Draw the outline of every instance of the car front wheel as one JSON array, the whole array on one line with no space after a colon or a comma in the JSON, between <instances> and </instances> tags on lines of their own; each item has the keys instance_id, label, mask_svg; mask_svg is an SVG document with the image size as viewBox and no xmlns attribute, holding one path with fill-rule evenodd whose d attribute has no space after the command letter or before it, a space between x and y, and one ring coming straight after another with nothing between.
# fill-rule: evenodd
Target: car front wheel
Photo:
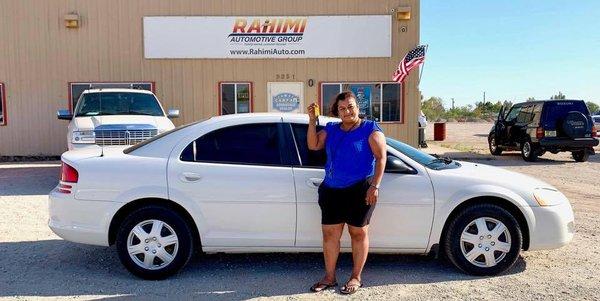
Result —
<instances>
[{"instance_id":1,"label":"car front wheel","mask_svg":"<svg viewBox=\"0 0 600 301\"><path fill-rule=\"evenodd\" d=\"M503 150L502 148L497 145L497 142L495 138L495 135L490 135L488 138L489 149L491 154L494 155L498 156L502 154Z\"/></svg>"},{"instance_id":2,"label":"car front wheel","mask_svg":"<svg viewBox=\"0 0 600 301\"><path fill-rule=\"evenodd\" d=\"M178 272L189 260L193 252L193 245L192 232L186 221L173 211L163 207L151 205L136 210L127 216L121 225L117 234L116 246L119 257L124 266L133 274L143 279L164 279Z\"/></svg>"},{"instance_id":3,"label":"car front wheel","mask_svg":"<svg viewBox=\"0 0 600 301\"><path fill-rule=\"evenodd\" d=\"M511 213L499 206L491 204L482 204L469 207L457 215L449 224L444 240L444 250L448 259L459 269L469 274L478 275L494 275L504 272L515 264L522 246L522 233L518 223Z\"/></svg>"}]
</instances>

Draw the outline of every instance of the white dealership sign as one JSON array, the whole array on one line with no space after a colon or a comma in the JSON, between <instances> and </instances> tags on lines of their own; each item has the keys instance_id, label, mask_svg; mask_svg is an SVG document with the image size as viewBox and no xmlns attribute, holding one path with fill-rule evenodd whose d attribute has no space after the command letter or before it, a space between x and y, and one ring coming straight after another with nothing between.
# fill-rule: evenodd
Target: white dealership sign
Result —
<instances>
[{"instance_id":1,"label":"white dealership sign","mask_svg":"<svg viewBox=\"0 0 600 301\"><path fill-rule=\"evenodd\" d=\"M362 57L391 57L391 15L359 15L357 16L327 16L213 17L144 17L144 44L145 58L153 59L166 58L288 58L339 58Z\"/></svg>"}]
</instances>

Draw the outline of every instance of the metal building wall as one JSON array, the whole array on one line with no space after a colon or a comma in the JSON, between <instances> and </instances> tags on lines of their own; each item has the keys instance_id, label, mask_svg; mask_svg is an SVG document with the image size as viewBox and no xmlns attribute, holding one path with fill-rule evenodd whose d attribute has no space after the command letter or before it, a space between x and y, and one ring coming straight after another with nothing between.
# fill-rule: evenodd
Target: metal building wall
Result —
<instances>
[{"instance_id":1,"label":"metal building wall","mask_svg":"<svg viewBox=\"0 0 600 301\"><path fill-rule=\"evenodd\" d=\"M418 0L305 0L301 1L271 0L226 0L216 1L202 0L3 0L0 10L0 80L6 87L6 107L8 124L0 127L0 156L25 155L58 155L66 150L66 132L67 122L56 119L56 109L68 108L68 82L85 81L155 81L157 95L166 108L180 108L182 117L173 121L179 125L218 114L218 81L251 81L254 87L254 112L263 112L267 110L266 82L277 81L276 74L294 74L296 79L305 83L305 104L318 99L318 83L324 81L389 81L397 64L404 54L419 43L419 24L420 12ZM247 60L205 59L144 59L142 16L185 16L334 15L390 14L391 8L410 5L412 12L411 21L398 21L392 17L392 58L327 59L255 59ZM404 99L404 124L382 124L387 136L398 138L412 145L417 145L417 119L420 103L417 86L418 74L417 69L405 80ZM64 15L74 11L80 15L82 25L76 29L67 29L64 25ZM306 85L309 78L316 82L312 88ZM406 27L406 32L401 31L402 26ZM350 48L354 41L348 41Z\"/></svg>"}]
</instances>

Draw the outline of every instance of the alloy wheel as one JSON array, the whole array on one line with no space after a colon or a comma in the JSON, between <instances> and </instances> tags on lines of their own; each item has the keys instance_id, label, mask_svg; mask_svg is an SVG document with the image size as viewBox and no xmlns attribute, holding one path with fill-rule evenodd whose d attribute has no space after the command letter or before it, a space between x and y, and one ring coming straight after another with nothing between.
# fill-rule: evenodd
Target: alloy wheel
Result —
<instances>
[{"instance_id":1,"label":"alloy wheel","mask_svg":"<svg viewBox=\"0 0 600 301\"><path fill-rule=\"evenodd\" d=\"M531 146L529 142L525 142L523 146L523 155L526 157L530 157L531 151Z\"/></svg>"},{"instance_id":2,"label":"alloy wheel","mask_svg":"<svg viewBox=\"0 0 600 301\"><path fill-rule=\"evenodd\" d=\"M488 268L496 265L503 260L511 248L511 237L507 227L503 223L496 219L489 217L481 217L474 220L463 229L460 239L460 246L463 256L472 264L479 267Z\"/></svg>"},{"instance_id":3,"label":"alloy wheel","mask_svg":"<svg viewBox=\"0 0 600 301\"><path fill-rule=\"evenodd\" d=\"M127 248L130 258L139 266L145 269L153 270L160 269L171 263L174 259L177 253L179 245L179 240L175 232L171 226L164 222L156 219L152 219L143 221L134 226L130 232L127 241Z\"/></svg>"},{"instance_id":4,"label":"alloy wheel","mask_svg":"<svg viewBox=\"0 0 600 301\"><path fill-rule=\"evenodd\" d=\"M495 141L495 137L492 136L490 140L490 147L492 152L496 152L497 151L497 147Z\"/></svg>"}]
</instances>

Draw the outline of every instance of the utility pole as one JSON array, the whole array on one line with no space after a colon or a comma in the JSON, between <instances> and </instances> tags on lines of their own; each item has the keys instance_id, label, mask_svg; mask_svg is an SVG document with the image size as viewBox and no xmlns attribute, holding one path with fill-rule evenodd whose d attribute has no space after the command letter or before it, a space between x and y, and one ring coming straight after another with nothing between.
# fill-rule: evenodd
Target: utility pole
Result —
<instances>
[{"instance_id":1,"label":"utility pole","mask_svg":"<svg viewBox=\"0 0 600 301\"><path fill-rule=\"evenodd\" d=\"M485 104L486 100L486 93L484 90L483 95L483 101Z\"/></svg>"},{"instance_id":2,"label":"utility pole","mask_svg":"<svg viewBox=\"0 0 600 301\"><path fill-rule=\"evenodd\" d=\"M455 107L455 103L454 98L451 98L452 102L452 109L453 111Z\"/></svg>"}]
</instances>

